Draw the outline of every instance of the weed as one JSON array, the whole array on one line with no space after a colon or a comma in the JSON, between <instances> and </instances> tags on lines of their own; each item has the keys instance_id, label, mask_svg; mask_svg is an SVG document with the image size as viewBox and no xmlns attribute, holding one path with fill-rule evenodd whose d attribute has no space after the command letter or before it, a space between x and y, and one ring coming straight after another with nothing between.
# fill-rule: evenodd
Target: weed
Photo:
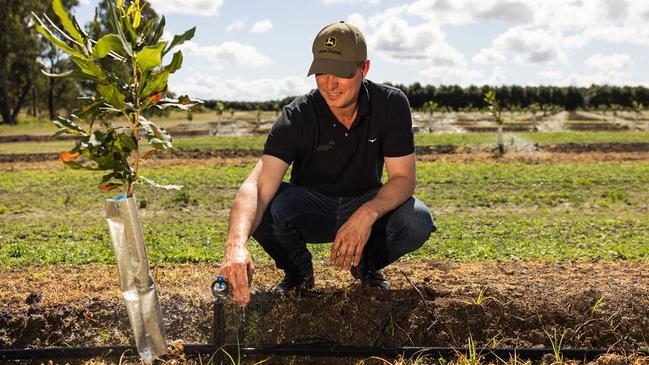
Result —
<instances>
[{"instance_id":1,"label":"weed","mask_svg":"<svg viewBox=\"0 0 649 365\"><path fill-rule=\"evenodd\" d=\"M381 362L386 365L420 365L430 363L431 358L430 355L426 354L425 350L421 350L407 358L403 354L393 361L377 356L373 356L366 359L360 361L359 364L364 364L366 360L377 360ZM440 363L440 365L446 365L446 363Z\"/></svg>"},{"instance_id":2,"label":"weed","mask_svg":"<svg viewBox=\"0 0 649 365\"><path fill-rule=\"evenodd\" d=\"M550 341L553 352L554 360L554 364L563 364L563 355L561 351L562 350L563 342L564 338L567 333L567 329L566 328L559 337L555 327L551 335L547 330L543 329L546 335Z\"/></svg>"},{"instance_id":3,"label":"weed","mask_svg":"<svg viewBox=\"0 0 649 365\"><path fill-rule=\"evenodd\" d=\"M496 300L496 298L492 296L485 296L486 287L482 287L479 292L477 297L469 301L462 301L465 303L469 304L473 304L479 306L483 305L488 299L495 300Z\"/></svg>"},{"instance_id":4,"label":"weed","mask_svg":"<svg viewBox=\"0 0 649 365\"><path fill-rule=\"evenodd\" d=\"M593 306L591 310L591 314L594 314L601 310L601 308L604 303L605 296L603 296L599 298Z\"/></svg>"}]
</instances>

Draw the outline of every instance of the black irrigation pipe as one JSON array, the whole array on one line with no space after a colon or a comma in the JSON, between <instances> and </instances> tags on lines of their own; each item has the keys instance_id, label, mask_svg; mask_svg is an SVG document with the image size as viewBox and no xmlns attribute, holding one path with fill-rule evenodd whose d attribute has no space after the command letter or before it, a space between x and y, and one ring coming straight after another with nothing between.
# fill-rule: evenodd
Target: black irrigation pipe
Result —
<instances>
[{"instance_id":1,"label":"black irrigation pipe","mask_svg":"<svg viewBox=\"0 0 649 365\"><path fill-rule=\"evenodd\" d=\"M554 352L552 348L481 348L421 347L350 346L333 343L323 342L274 344L268 345L251 345L227 343L225 339L225 327L224 301L217 296L213 307L214 311L212 333L213 340L212 344L185 344L183 348L185 355L212 355L216 357L217 363L222 363L226 358L226 353L235 356L239 354L246 356L274 355L279 356L345 357L363 357L378 356L391 358L421 356L432 356L436 358L451 358L461 354L468 355L472 352L484 358L499 358L505 360L516 357L521 359L538 360L549 354L553 356ZM137 350L135 346L123 345L113 346L83 347L63 347L20 349L0 349L0 361L13 360L66 359L86 359L96 357L114 358L126 355L137 356ZM616 351L601 348L571 349L561 349L561 354L564 359L569 359L589 361L603 354ZM239 338L245 340L245 318L244 323L240 329ZM649 356L649 351L634 351L635 354Z\"/></svg>"},{"instance_id":2,"label":"black irrigation pipe","mask_svg":"<svg viewBox=\"0 0 649 365\"><path fill-rule=\"evenodd\" d=\"M214 344L184 344L184 351L185 355L199 355L220 354L223 360L225 352L234 356L238 353L249 356L271 355L282 356L341 357L362 357L377 356L393 358L400 356L408 357L417 356L432 356L436 358L451 358L461 354L468 355L472 349L466 348L436 347L390 347L352 346L333 344L292 344L270 345L240 345L229 343L218 347ZM0 349L0 360L74 359L82 359L96 357L113 358L122 356L123 354L137 356L136 346L118 345L116 346L39 348L29 349ZM499 358L505 360L516 357L520 359L538 360L549 354L553 356L553 348L475 348L476 353L483 358ZM608 349L589 348L591 349L562 349L561 354L564 359L569 359L589 361L603 354L613 352ZM636 354L649 356L648 352L633 352Z\"/></svg>"}]
</instances>

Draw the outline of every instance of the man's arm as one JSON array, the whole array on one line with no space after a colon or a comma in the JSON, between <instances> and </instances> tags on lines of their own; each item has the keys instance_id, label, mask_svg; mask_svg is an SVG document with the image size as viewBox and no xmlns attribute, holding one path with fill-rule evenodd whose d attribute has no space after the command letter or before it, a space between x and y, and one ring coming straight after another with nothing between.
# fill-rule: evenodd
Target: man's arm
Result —
<instances>
[{"instance_id":1,"label":"man's arm","mask_svg":"<svg viewBox=\"0 0 649 365\"><path fill-rule=\"evenodd\" d=\"M247 242L250 236L258 226L269 203L277 191L284 175L289 165L279 158L269 155L263 155L249 176L241 185L232 205L230 216L228 234L224 247L224 258L220 272L227 280L232 292L233 300L242 306L246 306L250 299L250 294L248 278L248 273L254 272L254 266L247 247Z\"/></svg>"},{"instance_id":2,"label":"man's arm","mask_svg":"<svg viewBox=\"0 0 649 365\"><path fill-rule=\"evenodd\" d=\"M332 247L330 260L331 264L336 266L340 269L348 269L359 264L364 247L369 238L373 224L383 215L396 208L410 198L414 191L416 178L415 161L415 153L400 157L385 158L385 164L388 175L388 180L379 190L375 197L358 208L340 228L337 232Z\"/></svg>"}]
</instances>

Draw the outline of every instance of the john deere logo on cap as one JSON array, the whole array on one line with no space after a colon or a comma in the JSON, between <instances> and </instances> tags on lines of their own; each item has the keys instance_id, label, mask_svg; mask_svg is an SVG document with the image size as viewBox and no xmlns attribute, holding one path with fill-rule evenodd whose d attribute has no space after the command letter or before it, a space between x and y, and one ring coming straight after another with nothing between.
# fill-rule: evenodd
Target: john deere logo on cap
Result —
<instances>
[{"instance_id":1,"label":"john deere logo on cap","mask_svg":"<svg viewBox=\"0 0 649 365\"><path fill-rule=\"evenodd\" d=\"M336 46L336 38L331 36L330 36L326 38L324 44L325 47L332 48Z\"/></svg>"}]
</instances>

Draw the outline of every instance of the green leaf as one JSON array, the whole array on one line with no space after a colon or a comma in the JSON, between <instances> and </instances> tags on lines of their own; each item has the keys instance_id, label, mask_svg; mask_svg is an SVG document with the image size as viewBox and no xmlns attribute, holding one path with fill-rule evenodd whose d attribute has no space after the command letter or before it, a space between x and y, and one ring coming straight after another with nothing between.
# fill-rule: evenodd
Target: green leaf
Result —
<instances>
[{"instance_id":1,"label":"green leaf","mask_svg":"<svg viewBox=\"0 0 649 365\"><path fill-rule=\"evenodd\" d=\"M151 40L151 43L157 43L160 39L163 34L164 29L166 22L165 18L166 17L162 16L157 26L153 36Z\"/></svg>"},{"instance_id":2,"label":"green leaf","mask_svg":"<svg viewBox=\"0 0 649 365\"><path fill-rule=\"evenodd\" d=\"M114 33L118 33L117 34L119 38L122 43L123 48L128 55L132 57L133 56L133 52L131 44L128 41L125 36L118 17L114 7L113 6L111 1L107 1L109 15L108 19Z\"/></svg>"},{"instance_id":3,"label":"green leaf","mask_svg":"<svg viewBox=\"0 0 649 365\"><path fill-rule=\"evenodd\" d=\"M96 64L92 61L84 58L75 57L71 57L71 60L80 68L80 72L98 81L104 81L106 78L106 76L101 68Z\"/></svg>"},{"instance_id":4,"label":"green leaf","mask_svg":"<svg viewBox=\"0 0 649 365\"><path fill-rule=\"evenodd\" d=\"M160 42L158 45L152 46L144 47L141 51L136 54L136 61L138 66L143 73L154 68L160 65L162 61L162 51L167 43L168 42Z\"/></svg>"},{"instance_id":5,"label":"green leaf","mask_svg":"<svg viewBox=\"0 0 649 365\"><path fill-rule=\"evenodd\" d=\"M75 49L69 46L54 35L49 28L45 26L41 19L34 13L32 13L32 17L35 22L34 24L36 31L49 41L51 43L63 51L73 56L78 57L83 57L82 53Z\"/></svg>"},{"instance_id":6,"label":"green leaf","mask_svg":"<svg viewBox=\"0 0 649 365\"><path fill-rule=\"evenodd\" d=\"M57 132L57 136L63 133L67 133L85 136L88 136L84 129L80 127L77 123L69 119L58 116L55 120L52 120L52 123L59 127L59 131Z\"/></svg>"},{"instance_id":7,"label":"green leaf","mask_svg":"<svg viewBox=\"0 0 649 365\"><path fill-rule=\"evenodd\" d=\"M63 5L61 0L52 0L52 6L55 13L61 22L65 30L77 41L81 44L85 43L82 36L74 25Z\"/></svg>"},{"instance_id":8,"label":"green leaf","mask_svg":"<svg viewBox=\"0 0 649 365\"><path fill-rule=\"evenodd\" d=\"M138 148L136 141L130 133L119 133L116 140L116 147L128 154L132 151Z\"/></svg>"},{"instance_id":9,"label":"green leaf","mask_svg":"<svg viewBox=\"0 0 649 365\"><path fill-rule=\"evenodd\" d=\"M184 187L181 185L161 185L143 176L139 176L139 180L140 179L144 182L150 186L155 188L159 188L167 190L180 190Z\"/></svg>"},{"instance_id":10,"label":"green leaf","mask_svg":"<svg viewBox=\"0 0 649 365\"><path fill-rule=\"evenodd\" d=\"M167 49L163 52L163 55L166 55L171 49L177 45L179 45L193 38L195 33L195 27L193 27L181 35L175 35L171 43Z\"/></svg>"},{"instance_id":11,"label":"green leaf","mask_svg":"<svg viewBox=\"0 0 649 365\"><path fill-rule=\"evenodd\" d=\"M125 97L114 84L97 84L97 90L106 101L109 104L113 107L120 110L124 110L125 106L124 101Z\"/></svg>"},{"instance_id":12,"label":"green leaf","mask_svg":"<svg viewBox=\"0 0 649 365\"><path fill-rule=\"evenodd\" d=\"M49 77L58 78L64 78L70 76L73 72L74 74L74 70L70 70L62 73L57 74L53 74L43 70L40 71L45 75Z\"/></svg>"},{"instance_id":13,"label":"green leaf","mask_svg":"<svg viewBox=\"0 0 649 365\"><path fill-rule=\"evenodd\" d=\"M171 143L172 139L168 132L162 128L159 127L145 118L140 116L140 120L139 124L144 130L149 143L158 149L165 149L173 147Z\"/></svg>"},{"instance_id":14,"label":"green leaf","mask_svg":"<svg viewBox=\"0 0 649 365\"><path fill-rule=\"evenodd\" d=\"M176 51L173 55L172 61L164 68L170 72L168 73L173 73L176 71L181 68L183 60L183 56L181 51Z\"/></svg>"},{"instance_id":15,"label":"green leaf","mask_svg":"<svg viewBox=\"0 0 649 365\"><path fill-rule=\"evenodd\" d=\"M149 80L141 94L146 97L154 93L164 89L167 84L169 75L169 70L164 69L152 75Z\"/></svg>"},{"instance_id":16,"label":"green leaf","mask_svg":"<svg viewBox=\"0 0 649 365\"><path fill-rule=\"evenodd\" d=\"M114 52L120 55L124 55L125 53L122 43L118 35L114 34L109 34L104 36L97 42L93 48L93 56L96 58L102 58L107 56L110 52Z\"/></svg>"}]
</instances>

